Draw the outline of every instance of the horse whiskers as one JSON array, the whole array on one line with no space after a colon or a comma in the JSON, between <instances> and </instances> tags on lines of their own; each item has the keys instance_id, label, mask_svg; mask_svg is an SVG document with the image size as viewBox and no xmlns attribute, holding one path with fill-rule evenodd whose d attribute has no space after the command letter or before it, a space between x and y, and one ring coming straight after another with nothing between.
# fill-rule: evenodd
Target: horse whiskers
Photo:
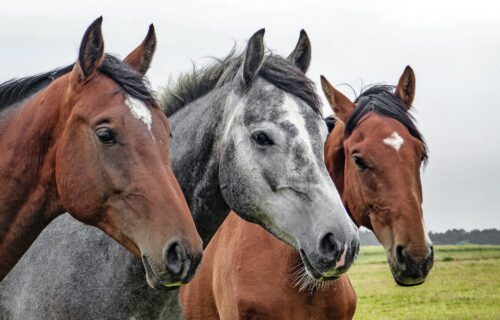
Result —
<instances>
[{"instance_id":1,"label":"horse whiskers","mask_svg":"<svg viewBox=\"0 0 500 320\"><path fill-rule=\"evenodd\" d=\"M304 266L302 262L299 262L299 263L290 269L290 275L288 276L292 276L291 275L296 273L298 271L302 272L304 268Z\"/></svg>"},{"instance_id":2,"label":"horse whiskers","mask_svg":"<svg viewBox=\"0 0 500 320\"><path fill-rule=\"evenodd\" d=\"M288 278L290 282L294 287L298 288L299 292L307 292L311 295L314 291L326 289L330 287L333 281L323 281L317 280L313 278L308 275L303 264L299 262L299 264L292 268L291 267L290 273Z\"/></svg>"},{"instance_id":3,"label":"horse whiskers","mask_svg":"<svg viewBox=\"0 0 500 320\"><path fill-rule=\"evenodd\" d=\"M161 273L161 272L156 264L152 261L151 260L148 254L146 254L144 255L151 269L156 277L158 277Z\"/></svg>"}]
</instances>

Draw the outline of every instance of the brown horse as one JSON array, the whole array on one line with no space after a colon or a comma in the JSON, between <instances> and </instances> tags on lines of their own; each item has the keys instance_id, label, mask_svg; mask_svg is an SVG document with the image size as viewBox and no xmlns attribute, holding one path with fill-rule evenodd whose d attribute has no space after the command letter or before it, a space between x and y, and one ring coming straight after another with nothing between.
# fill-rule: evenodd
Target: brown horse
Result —
<instances>
[{"instance_id":1,"label":"brown horse","mask_svg":"<svg viewBox=\"0 0 500 320\"><path fill-rule=\"evenodd\" d=\"M422 283L432 266L433 256L432 247L424 228L421 208L422 196L419 170L422 162L427 158L426 147L408 112L415 93L415 77L411 68L407 67L402 75L394 94L389 86L375 86L363 92L357 100L357 106L321 77L323 89L337 117L337 122L325 145L325 160L330 174L341 194L345 204L355 222L373 230L386 249L391 269L398 285L413 285ZM332 282L317 282L305 275L298 253L257 226L244 221L235 214L231 214L207 247L203 264L192 283L181 289L181 301L187 319L349 319L353 317L356 305L356 296L347 274Z\"/></svg>"},{"instance_id":2,"label":"brown horse","mask_svg":"<svg viewBox=\"0 0 500 320\"><path fill-rule=\"evenodd\" d=\"M43 229L57 216L67 211L77 219L101 229L143 260L149 285L156 288L176 286L189 281L202 256L202 243L196 229L186 202L169 164L169 125L143 77L150 64L156 44L156 39L152 25L144 42L123 61L104 53L101 27L102 17L89 26L82 39L77 64L33 77L10 81L0 86L0 280L4 278Z\"/></svg>"}]
</instances>

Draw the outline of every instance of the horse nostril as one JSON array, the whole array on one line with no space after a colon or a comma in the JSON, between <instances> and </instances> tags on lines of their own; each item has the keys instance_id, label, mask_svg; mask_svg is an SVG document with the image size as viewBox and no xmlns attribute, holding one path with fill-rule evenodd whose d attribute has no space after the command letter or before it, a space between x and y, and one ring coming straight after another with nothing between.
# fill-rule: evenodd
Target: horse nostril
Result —
<instances>
[{"instance_id":1,"label":"horse nostril","mask_svg":"<svg viewBox=\"0 0 500 320\"><path fill-rule=\"evenodd\" d=\"M322 258L323 258L329 262L332 262L336 260L341 251L336 244L335 236L331 233L327 233L320 241L319 246L319 252Z\"/></svg>"},{"instance_id":2,"label":"horse nostril","mask_svg":"<svg viewBox=\"0 0 500 320\"><path fill-rule=\"evenodd\" d=\"M196 271L198 268L202 259L203 254L198 254L200 255L197 255L193 258L192 265L193 270Z\"/></svg>"},{"instance_id":3,"label":"horse nostril","mask_svg":"<svg viewBox=\"0 0 500 320\"><path fill-rule=\"evenodd\" d=\"M396 251L396 259L398 263L399 264L403 266L405 265L405 260L406 260L403 252L404 248L403 246L399 245L397 245L396 248L395 253Z\"/></svg>"},{"instance_id":4,"label":"horse nostril","mask_svg":"<svg viewBox=\"0 0 500 320\"><path fill-rule=\"evenodd\" d=\"M202 259L202 254L198 254L200 255L196 255L193 257L190 256L191 258L189 265L188 271L184 279L183 280L185 281L192 278L192 277L195 273L200 265L200 263Z\"/></svg>"},{"instance_id":5,"label":"horse nostril","mask_svg":"<svg viewBox=\"0 0 500 320\"><path fill-rule=\"evenodd\" d=\"M184 263L186 259L186 252L182 245L178 242L172 242L166 249L164 258L166 267L168 270L175 274L180 274L182 271Z\"/></svg>"}]
</instances>

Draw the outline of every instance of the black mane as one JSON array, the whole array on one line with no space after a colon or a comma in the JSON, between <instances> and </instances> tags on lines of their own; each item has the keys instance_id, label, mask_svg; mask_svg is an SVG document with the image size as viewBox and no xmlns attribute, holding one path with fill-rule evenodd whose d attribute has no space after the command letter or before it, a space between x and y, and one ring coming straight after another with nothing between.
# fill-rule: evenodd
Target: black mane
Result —
<instances>
[{"instance_id":1,"label":"black mane","mask_svg":"<svg viewBox=\"0 0 500 320\"><path fill-rule=\"evenodd\" d=\"M227 56L221 59L217 59L211 64L205 67L199 69L193 68L192 72L186 74L182 74L175 85L167 87L162 95L161 103L167 116L172 115L186 105L213 90L221 87L234 79L243 62L243 54L236 54L234 48ZM316 93L314 83L290 61L280 56L268 53L264 59L263 64L259 70L258 75L279 88L297 97L302 100L307 104L316 112L321 114L321 101Z\"/></svg>"},{"instance_id":2,"label":"black mane","mask_svg":"<svg viewBox=\"0 0 500 320\"><path fill-rule=\"evenodd\" d=\"M54 80L70 72L75 64L70 65L62 68L55 69L51 71L32 76L16 79L12 79L0 84L0 110L18 102L19 102L46 87Z\"/></svg>"},{"instance_id":3,"label":"black mane","mask_svg":"<svg viewBox=\"0 0 500 320\"><path fill-rule=\"evenodd\" d=\"M394 92L394 86L384 85L374 85L364 90L355 100L356 107L351 116L347 119L345 131L345 136L348 137L356 127L361 119L369 112L375 112L381 115L395 119L406 127L412 136L416 138L424 144L424 160L426 161L428 157L428 150L423 137L415 125L415 119L408 111L401 100Z\"/></svg>"},{"instance_id":4,"label":"black mane","mask_svg":"<svg viewBox=\"0 0 500 320\"><path fill-rule=\"evenodd\" d=\"M138 73L129 67L119 59L110 55L105 55L102 63L97 70L113 80L129 95L147 104L156 106L157 104L147 81ZM46 87L54 80L70 72L73 68L74 64L33 76L9 80L0 85L0 111L5 108L20 101L32 95Z\"/></svg>"}]
</instances>

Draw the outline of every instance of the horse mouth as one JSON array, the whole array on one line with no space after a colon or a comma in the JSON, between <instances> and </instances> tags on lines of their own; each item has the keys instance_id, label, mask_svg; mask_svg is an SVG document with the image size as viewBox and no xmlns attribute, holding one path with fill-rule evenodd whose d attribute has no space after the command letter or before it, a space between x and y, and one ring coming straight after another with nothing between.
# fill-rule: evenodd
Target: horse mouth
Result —
<instances>
[{"instance_id":1,"label":"horse mouth","mask_svg":"<svg viewBox=\"0 0 500 320\"><path fill-rule=\"evenodd\" d=\"M146 280L149 286L154 289L161 290L171 290L176 289L185 284L180 281L170 281L162 278L169 275L164 274L160 274L155 270L158 270L154 263L151 262L148 257L144 255L142 258L143 265L145 269L146 275Z\"/></svg>"},{"instance_id":2,"label":"horse mouth","mask_svg":"<svg viewBox=\"0 0 500 320\"><path fill-rule=\"evenodd\" d=\"M422 284L425 282L425 278L423 279L405 279L404 282L400 280L393 274L393 277L396 283L400 286L404 287L408 287L417 286Z\"/></svg>"},{"instance_id":3,"label":"horse mouth","mask_svg":"<svg viewBox=\"0 0 500 320\"><path fill-rule=\"evenodd\" d=\"M404 287L408 287L417 286L422 284L425 282L426 278L425 276L419 277L411 277L405 276L401 270L389 259L389 264L392 275L396 283L400 286Z\"/></svg>"},{"instance_id":4,"label":"horse mouth","mask_svg":"<svg viewBox=\"0 0 500 320\"><path fill-rule=\"evenodd\" d=\"M307 274L316 280L321 281L332 281L336 280L341 276L339 275L326 276L322 274L312 265L304 251L304 250L300 249L299 252Z\"/></svg>"}]
</instances>

